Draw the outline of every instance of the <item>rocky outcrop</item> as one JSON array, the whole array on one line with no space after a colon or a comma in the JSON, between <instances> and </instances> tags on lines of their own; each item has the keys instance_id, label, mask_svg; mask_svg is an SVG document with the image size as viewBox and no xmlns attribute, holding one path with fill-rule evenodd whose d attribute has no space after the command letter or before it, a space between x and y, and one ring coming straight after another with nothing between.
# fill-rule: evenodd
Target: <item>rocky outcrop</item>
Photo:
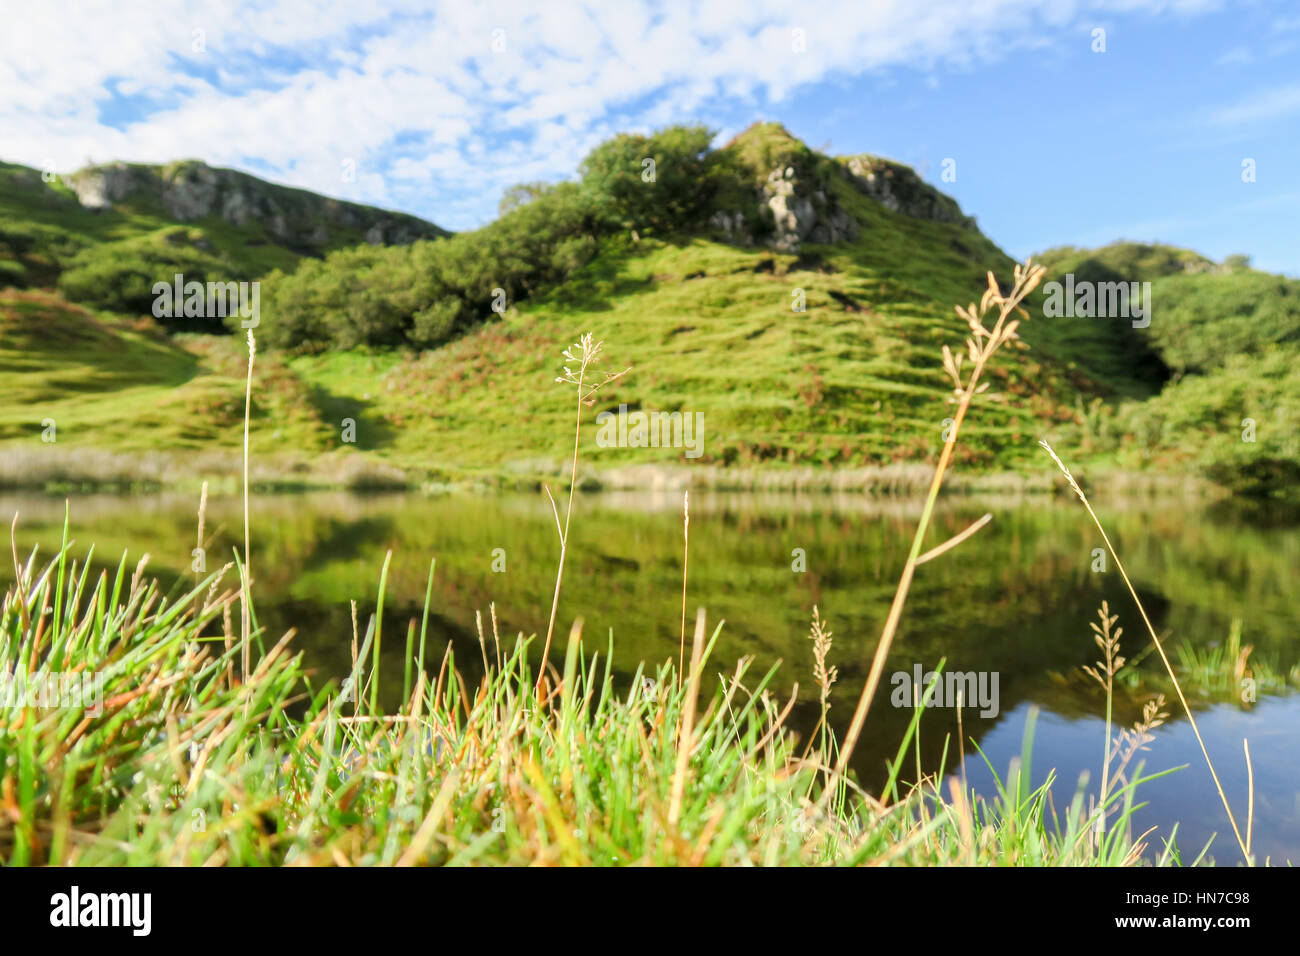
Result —
<instances>
[{"instance_id":1,"label":"rocky outcrop","mask_svg":"<svg viewBox=\"0 0 1300 956\"><path fill-rule=\"evenodd\" d=\"M857 223L840 209L824 189L810 187L806 181L797 177L793 165L771 171L761 189L761 200L772 217L773 231L768 243L775 249L788 252L796 250L800 242L829 243L851 240L857 236Z\"/></svg>"},{"instance_id":2,"label":"rocky outcrop","mask_svg":"<svg viewBox=\"0 0 1300 956\"><path fill-rule=\"evenodd\" d=\"M793 252L803 243L832 243L856 240L864 224L846 210L841 199L850 188L903 216L975 228L974 220L964 215L955 201L932 187L906 166L866 154L834 160L812 150L777 123L760 123L750 127L727 145L738 172L750 182L729 193L724 208L714 213L709 225L730 241L746 245L761 242L778 251Z\"/></svg>"},{"instance_id":3,"label":"rocky outcrop","mask_svg":"<svg viewBox=\"0 0 1300 956\"><path fill-rule=\"evenodd\" d=\"M867 154L862 154L844 159L844 165L855 188L892 211L909 217L959 225L973 228L975 224L973 219L964 215L956 201L933 188L909 167Z\"/></svg>"},{"instance_id":4,"label":"rocky outcrop","mask_svg":"<svg viewBox=\"0 0 1300 956\"><path fill-rule=\"evenodd\" d=\"M151 179L143 168L119 163L90 168L62 177L63 181L73 188L81 205L90 209L109 208L138 189L150 185Z\"/></svg>"},{"instance_id":5,"label":"rocky outcrop","mask_svg":"<svg viewBox=\"0 0 1300 956\"><path fill-rule=\"evenodd\" d=\"M240 228L260 224L275 242L304 253L363 240L372 244L397 245L449 235L448 231L416 217L334 199L306 191L278 186L244 173L191 161L161 167L120 163L91 167L64 177L84 207L95 209L109 208L130 198L154 199L176 221L191 222L214 216Z\"/></svg>"}]
</instances>

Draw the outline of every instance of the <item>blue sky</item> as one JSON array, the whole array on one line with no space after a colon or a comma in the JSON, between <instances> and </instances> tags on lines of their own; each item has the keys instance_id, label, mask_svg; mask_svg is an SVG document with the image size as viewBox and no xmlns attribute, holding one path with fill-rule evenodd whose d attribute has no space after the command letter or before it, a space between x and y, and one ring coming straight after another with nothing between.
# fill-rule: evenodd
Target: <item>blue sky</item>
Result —
<instances>
[{"instance_id":1,"label":"blue sky","mask_svg":"<svg viewBox=\"0 0 1300 956\"><path fill-rule=\"evenodd\" d=\"M344 198L410 211L453 229L471 228L492 219L502 190L516 181L566 178L591 146L616 132L698 120L718 129L720 142L757 119L778 120L809 144L839 154L870 152L907 162L957 200L1004 249L1018 257L1057 244L1099 245L1116 238L1170 241L1215 257L1245 252L1259 267L1300 276L1300 4L1278 0L835 0L804 7L779 0L721 3L432 3L415 0L256 0L252 2L56 3L29 6L0 40L0 158L61 171L115 159L154 162L193 157ZM939 181L947 159L955 161L956 181ZM1254 182L1242 181L1246 160L1253 160ZM1105 31L1105 52L1094 51L1098 29Z\"/></svg>"}]
</instances>

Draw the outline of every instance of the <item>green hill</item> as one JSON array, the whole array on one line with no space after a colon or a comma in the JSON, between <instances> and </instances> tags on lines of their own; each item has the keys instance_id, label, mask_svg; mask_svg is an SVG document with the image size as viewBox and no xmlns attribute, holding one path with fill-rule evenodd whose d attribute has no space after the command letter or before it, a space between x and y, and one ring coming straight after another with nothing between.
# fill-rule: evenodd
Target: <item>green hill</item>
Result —
<instances>
[{"instance_id":1,"label":"green hill","mask_svg":"<svg viewBox=\"0 0 1300 956\"><path fill-rule=\"evenodd\" d=\"M1056 247L1036 255L1035 259L1046 267L1050 275L1073 273L1078 277L1099 281L1122 277L1128 280L1147 281L1174 275L1207 273L1224 269L1211 260L1194 251L1157 243L1142 243L1120 240L1103 247L1089 250L1071 246Z\"/></svg>"},{"instance_id":2,"label":"green hill","mask_svg":"<svg viewBox=\"0 0 1300 956\"><path fill-rule=\"evenodd\" d=\"M58 288L71 300L125 312L146 311L152 283L179 271L201 280L253 280L276 268L293 269L301 259L364 243L397 244L449 235L443 229L415 217L331 199L302 190L278 186L240 172L187 161L158 166L119 163L90 167L64 177L53 177L24 166L0 162L0 286Z\"/></svg>"},{"instance_id":3,"label":"green hill","mask_svg":"<svg viewBox=\"0 0 1300 956\"><path fill-rule=\"evenodd\" d=\"M0 346L0 372L15 398L0 419L0 449L32 449L52 408L59 421L59 452L238 450L242 425L243 343L216 322L197 335L139 318L141 295L176 263L195 274L261 278L264 286L254 407L254 444L285 480L391 480L397 469L413 480L530 480L558 473L572 448L572 395L556 383L564 350L588 330L604 343L607 369L631 368L588 413L584 461L607 480L660 481L666 469L693 469L696 478L763 473L774 482L853 472L858 483L933 457L950 412L939 358L942 345L960 346L967 329L952 307L979 297L988 270L1006 281L1013 264L956 204L904 166L873 156L823 157L774 124L762 124L714 150L708 131L693 126L610 140L585 159L576 182L524 185L508 193L500 217L485 228L448 237L421 238L395 213L387 226L340 226L332 201L262 184L302 228L235 212L261 206L196 199L184 164L32 188L30 169L0 167L0 285L8 272L49 291L0 296L0 319L16 332ZM1257 414L1273 429L1289 412L1294 290L1287 281L1164 246L1123 243L1100 250L1056 249L1043 255L1050 274L1095 282L1151 281L1155 320L1141 330L1125 320L1052 318L1037 292L1021 331L1027 349L998 356L987 398L956 449L961 473L1043 470L1035 440L1046 435L1101 467L1172 469L1206 474L1242 490L1270 493L1299 455L1276 443L1226 451L1203 437L1247 416L1207 375L1262 375L1269 389ZM602 447L592 417L621 409L700 415L699 456L677 448ZM34 331L46 325L64 336L83 323L99 338L74 346ZM1222 318L1224 296L1242 309ZM1222 360L1206 367L1206 341Z\"/></svg>"}]
</instances>

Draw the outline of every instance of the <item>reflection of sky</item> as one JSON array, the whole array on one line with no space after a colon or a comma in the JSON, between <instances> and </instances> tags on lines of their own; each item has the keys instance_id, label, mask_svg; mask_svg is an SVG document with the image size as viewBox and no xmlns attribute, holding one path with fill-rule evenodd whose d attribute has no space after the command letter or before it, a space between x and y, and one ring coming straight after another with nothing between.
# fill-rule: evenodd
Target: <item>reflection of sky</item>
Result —
<instances>
[{"instance_id":1,"label":"reflection of sky","mask_svg":"<svg viewBox=\"0 0 1300 956\"><path fill-rule=\"evenodd\" d=\"M1275 865L1300 859L1300 694L1261 699L1249 713L1227 704L1196 712L1198 725L1244 836L1249 795L1242 739L1249 738L1254 774L1254 836L1252 849L1261 863L1269 855ZM1180 719L1177 699L1168 707L1170 722L1154 731L1148 749L1133 760L1145 759L1144 774L1186 765L1184 769L1140 786L1137 802L1148 804L1133 815L1134 835L1157 826L1147 845L1159 852L1174 823L1179 823L1177 838L1184 863L1190 863L1217 831L1210 853L1221 866L1241 863L1234 835L1192 729L1185 718ZM1058 815L1062 815L1077 787L1080 774L1088 770L1092 793L1098 785L1104 739L1104 721L1096 718L1067 719L1041 711L1035 734L1032 774L1034 785L1040 785L1053 767L1058 774L1053 793ZM1025 721L1031 705L1023 703L1004 715L979 744L1003 781L1010 761L1020 753ZM997 793L988 766L967 748L967 780L981 796L991 797Z\"/></svg>"}]
</instances>

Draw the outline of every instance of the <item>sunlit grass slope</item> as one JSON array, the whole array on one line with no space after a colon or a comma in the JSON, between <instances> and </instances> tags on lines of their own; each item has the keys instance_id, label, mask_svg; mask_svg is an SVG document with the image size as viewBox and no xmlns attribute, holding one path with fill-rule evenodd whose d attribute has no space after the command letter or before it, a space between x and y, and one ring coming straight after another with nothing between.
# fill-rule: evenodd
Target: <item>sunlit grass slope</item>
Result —
<instances>
[{"instance_id":1,"label":"sunlit grass slope","mask_svg":"<svg viewBox=\"0 0 1300 956\"><path fill-rule=\"evenodd\" d=\"M759 124L727 146L758 172L790 163L825 189L825 208L852 224L853 238L779 253L746 237L729 242L712 223L658 236L603 235L591 260L550 288L540 288L442 346L424 351L326 348L311 355L267 348L277 315L267 309L253 393L253 443L264 463L275 459L291 481L321 474L321 461L405 472L411 482L452 480L523 481L553 474L571 451L572 411L566 391L554 385L563 349L588 330L605 343L607 369L631 368L587 414L585 468L682 465L765 469L887 466L926 460L942 442L951 408L939 359L944 344L960 350L966 328L951 307L984 285L986 271L1005 276L1011 260L967 218L946 222L893 210L835 171L851 161L820 156L774 124ZM50 291L0 297L0 316L14 332L0 346L7 402L0 412L0 449L41 450L41 421L56 418L61 448L172 454L239 451L245 353L243 341L231 336L155 334L145 322L69 305ZM1039 469L1035 441L1043 436L1121 467L1199 467L1180 460L1176 441L1109 413L1117 402L1145 403L1166 385L1164 317L1145 335L1121 320L1045 317L1041 289L1025 302L1024 351L1009 353L988 379L996 402L961 438L955 456L959 474ZM176 225L145 198L96 213L81 208L64 187L21 167L0 165L0 218L22 226L22 256L5 258L31 287L53 287L60 262L89 247L111 243L149 261L151 244L168 245L171 254L213 258L249 276L294 267L294 252L222 222ZM1185 249L1122 242L1099 250L1049 249L1049 279L1069 271L1098 280L1155 280L1164 303L1173 284L1243 282L1235 276L1186 277L1183 273L1221 268ZM601 447L592 419L623 405L635 410L700 414L700 457L687 460L684 448ZM1239 414L1236 402L1210 423L1268 416L1252 406ZM907 179L905 167L874 167ZM345 306L365 312L365 296Z\"/></svg>"},{"instance_id":2,"label":"sunlit grass slope","mask_svg":"<svg viewBox=\"0 0 1300 956\"><path fill-rule=\"evenodd\" d=\"M205 336L170 338L143 322L132 322L109 315L98 316L49 293L0 290L0 370L7 399L0 408L0 443L56 453L68 449L98 448L119 452L180 452L232 445L242 424L244 360L241 343L233 339ZM255 418L255 443L270 453L288 447L306 452L324 447L323 426L301 380L272 358L262 364ZM46 421L54 421L53 431L47 431Z\"/></svg>"},{"instance_id":3,"label":"sunlit grass slope","mask_svg":"<svg viewBox=\"0 0 1300 956\"><path fill-rule=\"evenodd\" d=\"M1001 257L990 245L978 261L956 252L935 259L933 249L949 226L905 221L883 222L852 245L807 247L798 256L734 247L697 238L679 244L647 241L596 262L566 286L445 348L410 359L367 366L369 396L394 429L382 450L404 463L425 456L486 467L519 466L564 455L566 446L564 423L572 414L565 391L553 385L562 349L588 329L607 343L607 368L633 370L603 395L594 412L619 408L702 413L704 464L868 465L925 458L940 443L949 409L938 360L943 344L960 345L964 325L944 302L983 280L983 263ZM1072 418L1070 374L1051 358L1030 349L994 377L994 388L1007 400L963 438L958 461L1011 469L1031 458L1032 437ZM639 449L594 447L589 454L594 465L686 461L681 448ZM329 356L294 363L308 377L344 378L360 364L353 357ZM801 295L806 311L791 311Z\"/></svg>"}]
</instances>

